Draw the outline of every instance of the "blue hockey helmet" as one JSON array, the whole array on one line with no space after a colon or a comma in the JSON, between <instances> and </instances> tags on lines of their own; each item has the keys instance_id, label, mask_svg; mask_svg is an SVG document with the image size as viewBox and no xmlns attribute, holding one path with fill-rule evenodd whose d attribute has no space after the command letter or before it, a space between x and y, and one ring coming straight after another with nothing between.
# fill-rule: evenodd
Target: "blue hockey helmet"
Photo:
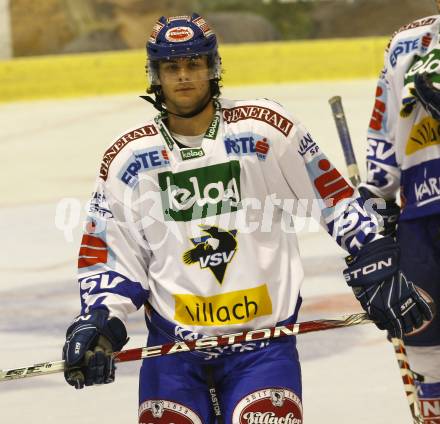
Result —
<instances>
[{"instance_id":1,"label":"blue hockey helmet","mask_svg":"<svg viewBox=\"0 0 440 424\"><path fill-rule=\"evenodd\" d=\"M160 85L157 63L162 60L169 60L173 58L192 57L206 55L208 58L208 64L210 68L209 79L220 79L221 69L221 62L218 53L217 37L203 18L195 12L190 16L176 16L167 18L162 16L155 24L146 45L148 60L148 72L151 85Z\"/></svg>"}]
</instances>

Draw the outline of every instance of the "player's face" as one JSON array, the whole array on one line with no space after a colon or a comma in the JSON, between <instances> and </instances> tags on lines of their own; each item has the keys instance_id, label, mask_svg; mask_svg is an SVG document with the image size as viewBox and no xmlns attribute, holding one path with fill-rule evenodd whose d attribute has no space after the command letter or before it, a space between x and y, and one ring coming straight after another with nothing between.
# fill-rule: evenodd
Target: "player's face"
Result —
<instances>
[{"instance_id":1,"label":"player's face","mask_svg":"<svg viewBox=\"0 0 440 424\"><path fill-rule=\"evenodd\" d=\"M178 113L183 113L191 111L207 100L210 94L210 89L209 82L210 72L208 64L208 59L205 55L200 57L184 58L180 58L159 62L159 78L167 107L173 112Z\"/></svg>"}]
</instances>

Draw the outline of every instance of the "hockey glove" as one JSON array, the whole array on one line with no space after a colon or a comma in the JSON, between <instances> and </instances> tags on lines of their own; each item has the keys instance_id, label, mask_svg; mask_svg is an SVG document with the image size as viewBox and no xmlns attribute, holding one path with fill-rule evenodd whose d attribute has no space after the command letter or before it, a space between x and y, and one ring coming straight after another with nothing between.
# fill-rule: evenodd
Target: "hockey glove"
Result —
<instances>
[{"instance_id":1,"label":"hockey glove","mask_svg":"<svg viewBox=\"0 0 440 424\"><path fill-rule=\"evenodd\" d=\"M430 75L426 73L416 73L414 79L414 84L415 94L422 104L425 109L429 112L434 119L440 120L440 90L435 87L432 82L429 78Z\"/></svg>"},{"instance_id":2,"label":"hockey glove","mask_svg":"<svg viewBox=\"0 0 440 424\"><path fill-rule=\"evenodd\" d=\"M65 361L65 368L64 375L67 383L78 389L95 384L105 384L113 382L115 378L115 366L112 355L113 351L119 351L123 347L127 340L127 335L125 327L121 320L114 318L108 319L108 311L104 310L97 310L87 315L77 317L69 327L66 333L66 341L63 348L63 358Z\"/></svg>"},{"instance_id":3,"label":"hockey glove","mask_svg":"<svg viewBox=\"0 0 440 424\"><path fill-rule=\"evenodd\" d=\"M380 208L378 204L373 204L373 209L376 213L380 215L383 220L383 229L381 232L382 235L387 236L395 236L397 222L400 215L400 207L396 204L394 200L384 200L380 198L379 199L385 202L385 208ZM372 199L379 198L376 195L366 188L361 186L359 188L359 192L362 198L366 201Z\"/></svg>"},{"instance_id":4,"label":"hockey glove","mask_svg":"<svg viewBox=\"0 0 440 424\"><path fill-rule=\"evenodd\" d=\"M397 245L391 237L386 237L374 241L364 246L356 257L348 257L347 262L348 267L344 271L345 279L364 309L379 329L388 331L390 337L402 338L403 334L408 333L421 326L424 320L432 320L432 313L429 306L417 292L412 282L408 281L404 274L399 269L399 259L400 253Z\"/></svg>"}]
</instances>

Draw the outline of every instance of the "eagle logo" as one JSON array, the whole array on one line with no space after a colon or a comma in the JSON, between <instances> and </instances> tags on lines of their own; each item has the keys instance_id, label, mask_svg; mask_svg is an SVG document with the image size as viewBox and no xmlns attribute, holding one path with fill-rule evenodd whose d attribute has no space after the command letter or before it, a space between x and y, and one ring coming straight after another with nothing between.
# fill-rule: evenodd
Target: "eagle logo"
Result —
<instances>
[{"instance_id":1,"label":"eagle logo","mask_svg":"<svg viewBox=\"0 0 440 424\"><path fill-rule=\"evenodd\" d=\"M209 268L220 285L222 284L227 267L233 258L237 249L237 242L236 238L237 230L225 230L214 226L200 225L200 227L206 235L191 239L194 247L184 252L182 258L184 263L188 265L199 263L201 269Z\"/></svg>"}]
</instances>

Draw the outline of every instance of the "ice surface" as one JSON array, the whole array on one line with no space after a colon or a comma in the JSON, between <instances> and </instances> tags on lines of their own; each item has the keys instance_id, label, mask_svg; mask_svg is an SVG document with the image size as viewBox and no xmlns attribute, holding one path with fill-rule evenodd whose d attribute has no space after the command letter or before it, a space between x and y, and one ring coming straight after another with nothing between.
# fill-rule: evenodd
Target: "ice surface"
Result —
<instances>
[{"instance_id":1,"label":"ice surface","mask_svg":"<svg viewBox=\"0 0 440 424\"><path fill-rule=\"evenodd\" d=\"M129 95L59 101L46 101L1 105L0 156L2 160L0 184L0 230L2 245L0 261L0 368L11 368L59 358L66 327L78 310L79 301L75 279L75 265L84 206L93 184L101 154L114 137L155 114L150 106L133 94ZM302 360L304 395L305 423L369 424L412 423L392 348L383 334L370 325L300 336L298 342ZM120 364L116 384L77 391L66 385L61 374L0 383L0 422L10 424L96 424L137 423L137 374L139 363ZM345 172L343 157L327 99L335 94L342 96L358 160L363 170L366 129L374 99L375 80L367 81L291 84L224 89L224 97L241 98L269 97L282 103L307 126L322 148L341 171ZM326 234L321 232L298 234L307 276L302 291L304 299L300 320L331 317L359 310L341 276L344 254ZM143 319L140 313L132 317L129 324L130 341L128 347L142 346L146 340ZM59 221L62 198L70 198L71 208L64 223ZM59 230L66 223L71 225L66 233Z\"/></svg>"}]
</instances>

